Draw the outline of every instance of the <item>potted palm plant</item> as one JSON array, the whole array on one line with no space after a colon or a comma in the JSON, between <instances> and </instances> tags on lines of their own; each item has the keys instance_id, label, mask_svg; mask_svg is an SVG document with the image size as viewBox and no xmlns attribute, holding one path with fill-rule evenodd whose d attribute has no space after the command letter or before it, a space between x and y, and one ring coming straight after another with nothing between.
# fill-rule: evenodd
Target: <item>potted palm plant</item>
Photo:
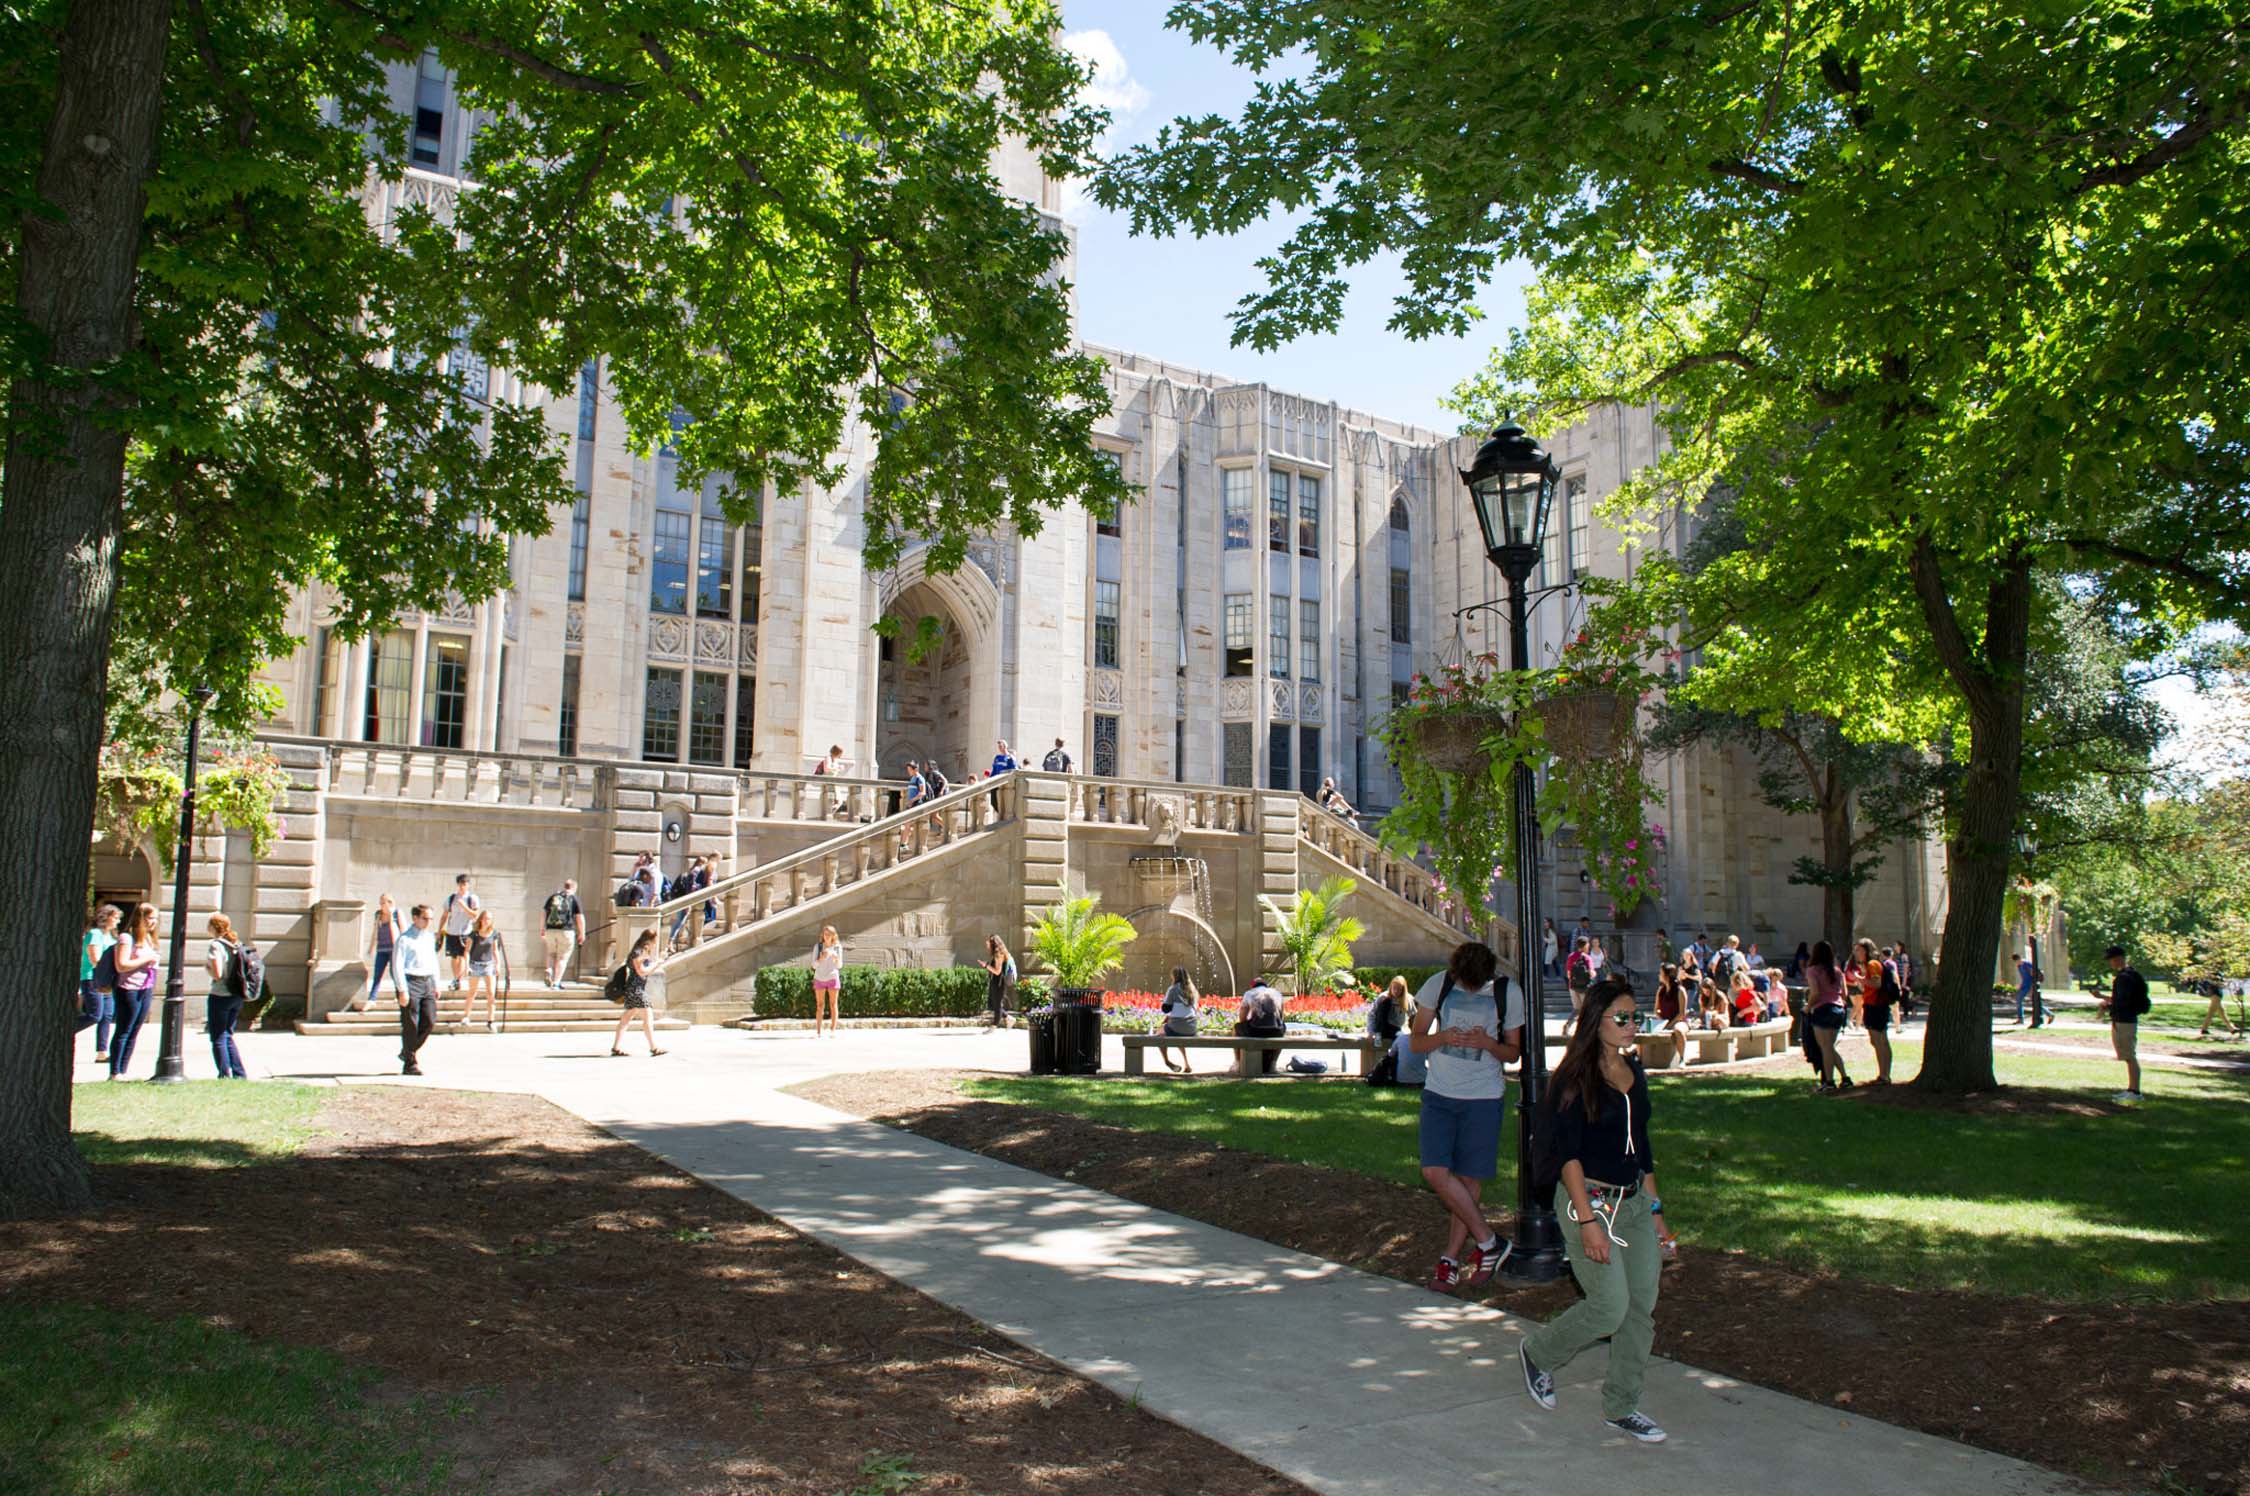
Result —
<instances>
[{"instance_id":1,"label":"potted palm plant","mask_svg":"<svg viewBox=\"0 0 2250 1496\"><path fill-rule=\"evenodd\" d=\"M1121 966L1123 948L1138 935L1125 917L1098 911L1099 895L1070 896L1066 887L1057 889L1062 896L1033 927L1029 944L1032 955L1052 974L1054 991L1054 1064L1066 1073L1096 1073L1100 1064L1100 980ZM1038 1057L1038 1041L1034 1039L1034 1064Z\"/></svg>"}]
</instances>

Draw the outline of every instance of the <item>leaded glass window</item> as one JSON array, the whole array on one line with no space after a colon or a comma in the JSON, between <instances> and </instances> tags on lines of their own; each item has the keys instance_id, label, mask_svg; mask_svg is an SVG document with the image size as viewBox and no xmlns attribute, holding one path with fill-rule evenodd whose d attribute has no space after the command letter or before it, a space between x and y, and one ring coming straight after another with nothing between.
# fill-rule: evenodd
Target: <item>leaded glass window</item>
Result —
<instances>
[{"instance_id":1,"label":"leaded glass window","mask_svg":"<svg viewBox=\"0 0 2250 1496\"><path fill-rule=\"evenodd\" d=\"M1093 718L1093 730L1091 756L1091 771L1095 776L1116 777L1118 773L1120 717L1110 714L1096 714Z\"/></svg>"},{"instance_id":2,"label":"leaded glass window","mask_svg":"<svg viewBox=\"0 0 2250 1496\"><path fill-rule=\"evenodd\" d=\"M719 766L725 763L727 706L729 677L721 674L697 671L693 678L689 720L688 761L693 764Z\"/></svg>"},{"instance_id":3,"label":"leaded glass window","mask_svg":"<svg viewBox=\"0 0 2250 1496\"><path fill-rule=\"evenodd\" d=\"M679 755L682 683L680 670L653 668L647 670L644 708L643 759L655 761L677 762Z\"/></svg>"}]
</instances>

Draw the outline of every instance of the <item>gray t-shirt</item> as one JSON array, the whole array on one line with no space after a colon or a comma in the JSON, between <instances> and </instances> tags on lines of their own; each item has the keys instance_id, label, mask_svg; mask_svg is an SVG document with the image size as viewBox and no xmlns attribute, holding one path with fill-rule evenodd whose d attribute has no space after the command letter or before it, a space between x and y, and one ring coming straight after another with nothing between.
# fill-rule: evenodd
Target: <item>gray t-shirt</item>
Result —
<instances>
[{"instance_id":1,"label":"gray t-shirt","mask_svg":"<svg viewBox=\"0 0 2250 1496\"><path fill-rule=\"evenodd\" d=\"M1463 1046L1442 1046L1428 1054L1427 1090L1462 1100L1499 1099L1505 1095L1505 1079L1500 1061L1490 1054ZM1480 1028L1496 1040L1524 1023L1520 985L1503 974L1508 993L1505 1020L1501 1018L1494 986L1468 990L1457 987L1448 995L1436 1019L1436 1028ZM1442 972L1427 979L1417 996L1417 1010L1435 1010L1446 979Z\"/></svg>"}]
</instances>

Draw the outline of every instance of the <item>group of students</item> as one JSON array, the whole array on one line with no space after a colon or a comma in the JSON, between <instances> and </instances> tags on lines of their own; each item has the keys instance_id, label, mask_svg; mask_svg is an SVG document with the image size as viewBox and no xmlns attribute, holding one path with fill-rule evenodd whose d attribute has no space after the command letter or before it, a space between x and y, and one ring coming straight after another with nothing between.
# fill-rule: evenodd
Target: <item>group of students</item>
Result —
<instances>
[{"instance_id":1,"label":"group of students","mask_svg":"<svg viewBox=\"0 0 2250 1496\"><path fill-rule=\"evenodd\" d=\"M451 992L462 995L461 1025L473 1024L479 995L484 999L484 1023L489 1032L497 1028L501 974L507 963L505 941L493 915L473 890L471 873L461 873L438 911L419 903L403 918L390 892L379 894L366 956L371 982L365 999L354 1006L363 1009L379 999L386 975L402 1012L419 1013L426 999L429 1026L438 1023L440 955L450 968ZM415 911L429 915L429 924L420 926L428 936L428 950L409 948L407 940L416 927ZM562 892L575 908L575 882L566 880ZM555 961L549 956L549 983L557 986Z\"/></svg>"},{"instance_id":2,"label":"group of students","mask_svg":"<svg viewBox=\"0 0 2250 1496\"><path fill-rule=\"evenodd\" d=\"M95 1028L95 1063L107 1064L110 1081L126 1078L140 1032L153 1005L159 966L157 908L143 901L127 911L116 905L101 905L88 916L81 939L81 973L73 1004L77 1012L73 1035ZM215 912L207 921L206 972L212 978L206 1001L206 1032L218 1078L248 1079L235 1031L245 1007L261 995L264 977L262 958L248 939L237 933L229 916Z\"/></svg>"},{"instance_id":3,"label":"group of students","mask_svg":"<svg viewBox=\"0 0 2250 1496\"><path fill-rule=\"evenodd\" d=\"M1600 1340L1611 1344L1602 1407L1607 1427L1645 1443L1663 1442L1667 1434L1638 1407L1654 1337L1653 1318L1661 1269L1675 1242L1657 1193L1647 1080L1637 1053L1638 1012L1631 984L1615 974L1596 980L1576 997L1569 1038L1540 1101L1542 1149L1535 1162L1534 1192L1552 1198L1570 1268L1585 1297L1523 1339L1518 1354L1527 1392L1543 1410L1557 1406L1555 1373ZM1504 1067L1522 1056L1525 1002L1521 984L1503 973L1491 947L1471 940L1454 949L1444 972L1431 977L1413 999L1405 1046L1428 1066L1420 1100L1418 1155L1422 1176L1447 1212L1447 1243L1428 1281L1444 1293L1488 1282L1513 1250L1482 1211L1482 1188L1497 1176L1507 1085ZM1394 983L1377 1007L1394 1005L1403 983Z\"/></svg>"}]
</instances>

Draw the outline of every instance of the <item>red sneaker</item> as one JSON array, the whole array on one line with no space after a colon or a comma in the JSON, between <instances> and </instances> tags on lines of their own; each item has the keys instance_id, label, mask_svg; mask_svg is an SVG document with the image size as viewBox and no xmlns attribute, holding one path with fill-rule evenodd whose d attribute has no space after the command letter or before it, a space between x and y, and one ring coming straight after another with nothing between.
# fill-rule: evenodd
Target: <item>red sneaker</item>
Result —
<instances>
[{"instance_id":1,"label":"red sneaker","mask_svg":"<svg viewBox=\"0 0 2250 1496\"><path fill-rule=\"evenodd\" d=\"M1462 1269L1466 1281L1472 1285L1481 1285L1490 1280L1499 1267L1503 1265L1512 1252L1512 1241L1497 1238L1489 1248L1472 1245Z\"/></svg>"},{"instance_id":2,"label":"red sneaker","mask_svg":"<svg viewBox=\"0 0 2250 1496\"><path fill-rule=\"evenodd\" d=\"M1435 1291L1451 1294L1455 1291L1459 1281L1460 1273L1459 1265L1451 1259L1440 1257L1427 1285Z\"/></svg>"}]
</instances>

